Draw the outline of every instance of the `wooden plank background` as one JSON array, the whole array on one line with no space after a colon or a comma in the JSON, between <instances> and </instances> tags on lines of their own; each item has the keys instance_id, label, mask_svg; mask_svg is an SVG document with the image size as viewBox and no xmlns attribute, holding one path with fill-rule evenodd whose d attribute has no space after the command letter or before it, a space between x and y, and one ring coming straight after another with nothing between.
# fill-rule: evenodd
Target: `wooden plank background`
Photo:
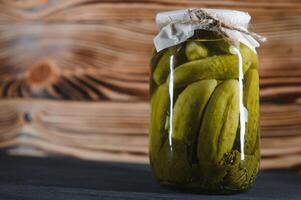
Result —
<instances>
[{"instance_id":1,"label":"wooden plank background","mask_svg":"<svg viewBox=\"0 0 301 200\"><path fill-rule=\"evenodd\" d=\"M202 7L236 9L250 12L252 16L252 29L268 38L267 42L259 49L261 85L261 122L262 168L285 168L300 167L301 161L301 2L297 0L244 0L197 0L178 1L164 0L129 0L125 1L117 0L63 0L59 1L33 0L1 0L0 6L0 147L12 154L47 156L67 155L84 159L141 162L148 162L147 154L149 113L148 95L149 61L153 47L152 40L158 31L154 23L154 17L157 12L190 7Z\"/></svg>"}]
</instances>

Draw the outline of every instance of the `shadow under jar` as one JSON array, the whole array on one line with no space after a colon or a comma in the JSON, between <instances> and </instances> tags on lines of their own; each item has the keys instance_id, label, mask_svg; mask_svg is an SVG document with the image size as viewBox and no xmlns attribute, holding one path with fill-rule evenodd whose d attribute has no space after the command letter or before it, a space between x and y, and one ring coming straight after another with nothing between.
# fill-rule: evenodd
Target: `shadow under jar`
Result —
<instances>
[{"instance_id":1,"label":"shadow under jar","mask_svg":"<svg viewBox=\"0 0 301 200\"><path fill-rule=\"evenodd\" d=\"M195 31L194 36L182 43L154 53L151 62L151 76L150 80L151 102L150 149L150 161L153 172L160 184L197 192L208 193L233 193L247 190L253 183L258 173L260 157L259 140L259 85L258 60L256 52L240 42L238 49L238 54L233 53L233 46L225 39L210 31ZM242 110L246 115L246 120L243 126L240 120ZM243 81L239 83L239 65L243 74ZM243 111L240 105L240 98L243 105Z\"/></svg>"}]
</instances>

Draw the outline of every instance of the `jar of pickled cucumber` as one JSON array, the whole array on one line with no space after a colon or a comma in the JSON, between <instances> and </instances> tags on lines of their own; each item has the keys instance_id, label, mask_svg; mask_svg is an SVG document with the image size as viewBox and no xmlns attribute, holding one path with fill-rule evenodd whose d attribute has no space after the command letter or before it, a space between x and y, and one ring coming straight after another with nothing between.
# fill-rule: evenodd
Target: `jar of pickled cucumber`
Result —
<instances>
[{"instance_id":1,"label":"jar of pickled cucumber","mask_svg":"<svg viewBox=\"0 0 301 200\"><path fill-rule=\"evenodd\" d=\"M151 74L150 83L151 105L150 140L150 161L153 172L160 184L181 189L205 193L233 193L247 190L254 182L258 172L260 158L259 139L259 85L258 60L255 47L259 46L257 41L259 37L254 38L255 34L248 32L245 27L250 19L248 14L236 11L203 9L189 9L180 11L160 13L157 17L157 22L161 30L155 41L156 48L151 61ZM239 20L235 19L238 14L241 18Z\"/></svg>"}]
</instances>

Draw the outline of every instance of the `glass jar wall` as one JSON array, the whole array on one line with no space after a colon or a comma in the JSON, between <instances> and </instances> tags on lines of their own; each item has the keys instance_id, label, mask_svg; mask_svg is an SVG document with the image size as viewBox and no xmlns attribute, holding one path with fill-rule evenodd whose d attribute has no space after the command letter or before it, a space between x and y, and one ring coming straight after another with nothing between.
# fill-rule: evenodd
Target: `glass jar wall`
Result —
<instances>
[{"instance_id":1,"label":"glass jar wall","mask_svg":"<svg viewBox=\"0 0 301 200\"><path fill-rule=\"evenodd\" d=\"M247 46L241 43L237 49L239 53L235 54L235 48L224 39L208 31L198 31L192 38L185 42L154 53L151 62L151 76L150 80L151 100L150 153L150 162L155 176L161 184L206 193L229 193L247 190L255 180L258 170L260 157L259 142L259 82L257 54ZM242 125L242 114L247 118ZM239 80L240 69L244 79Z\"/></svg>"}]
</instances>

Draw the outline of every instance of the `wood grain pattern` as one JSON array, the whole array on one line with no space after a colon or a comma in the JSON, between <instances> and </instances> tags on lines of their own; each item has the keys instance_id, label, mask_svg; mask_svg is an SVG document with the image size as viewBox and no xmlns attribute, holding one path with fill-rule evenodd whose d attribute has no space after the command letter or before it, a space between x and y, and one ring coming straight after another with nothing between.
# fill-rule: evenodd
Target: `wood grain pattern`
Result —
<instances>
[{"instance_id":1,"label":"wood grain pattern","mask_svg":"<svg viewBox=\"0 0 301 200\"><path fill-rule=\"evenodd\" d=\"M297 167L301 165L301 20L301 3L297 0L268 0L264 1L256 0L197 1L145 0L141 1L133 0L122 1L116 0L97 1L93 0L72 0L52 1L34 0L20 1L2 0L0 4L0 72L0 146L16 154L56 155L60 154L73 156L86 159L115 160L138 162L147 162L147 141L149 113L148 96L149 62L153 46L152 40L157 31L154 21L155 14L160 11L192 7L205 7L237 9L249 12L253 18L253 29L269 39L259 50L261 69L261 124L263 168Z\"/></svg>"},{"instance_id":2,"label":"wood grain pattern","mask_svg":"<svg viewBox=\"0 0 301 200\"><path fill-rule=\"evenodd\" d=\"M108 160L132 162L148 162L148 144L149 106L148 102L109 102L97 103L71 102L44 100L31 100L30 102L19 99L9 99L0 101L0 109L4 111L0 115L1 134L0 141L0 148L7 148L12 153L16 154L45 155L61 154L84 159L101 160ZM288 136L281 135L280 138L276 135L269 137L264 136L261 141L263 159L262 164L263 169L270 168L293 167L300 164L301 142L301 134L298 135ZM266 122L266 118L262 118L262 123ZM23 147L22 149L10 147ZM286 163L281 161L286 159Z\"/></svg>"}]
</instances>

